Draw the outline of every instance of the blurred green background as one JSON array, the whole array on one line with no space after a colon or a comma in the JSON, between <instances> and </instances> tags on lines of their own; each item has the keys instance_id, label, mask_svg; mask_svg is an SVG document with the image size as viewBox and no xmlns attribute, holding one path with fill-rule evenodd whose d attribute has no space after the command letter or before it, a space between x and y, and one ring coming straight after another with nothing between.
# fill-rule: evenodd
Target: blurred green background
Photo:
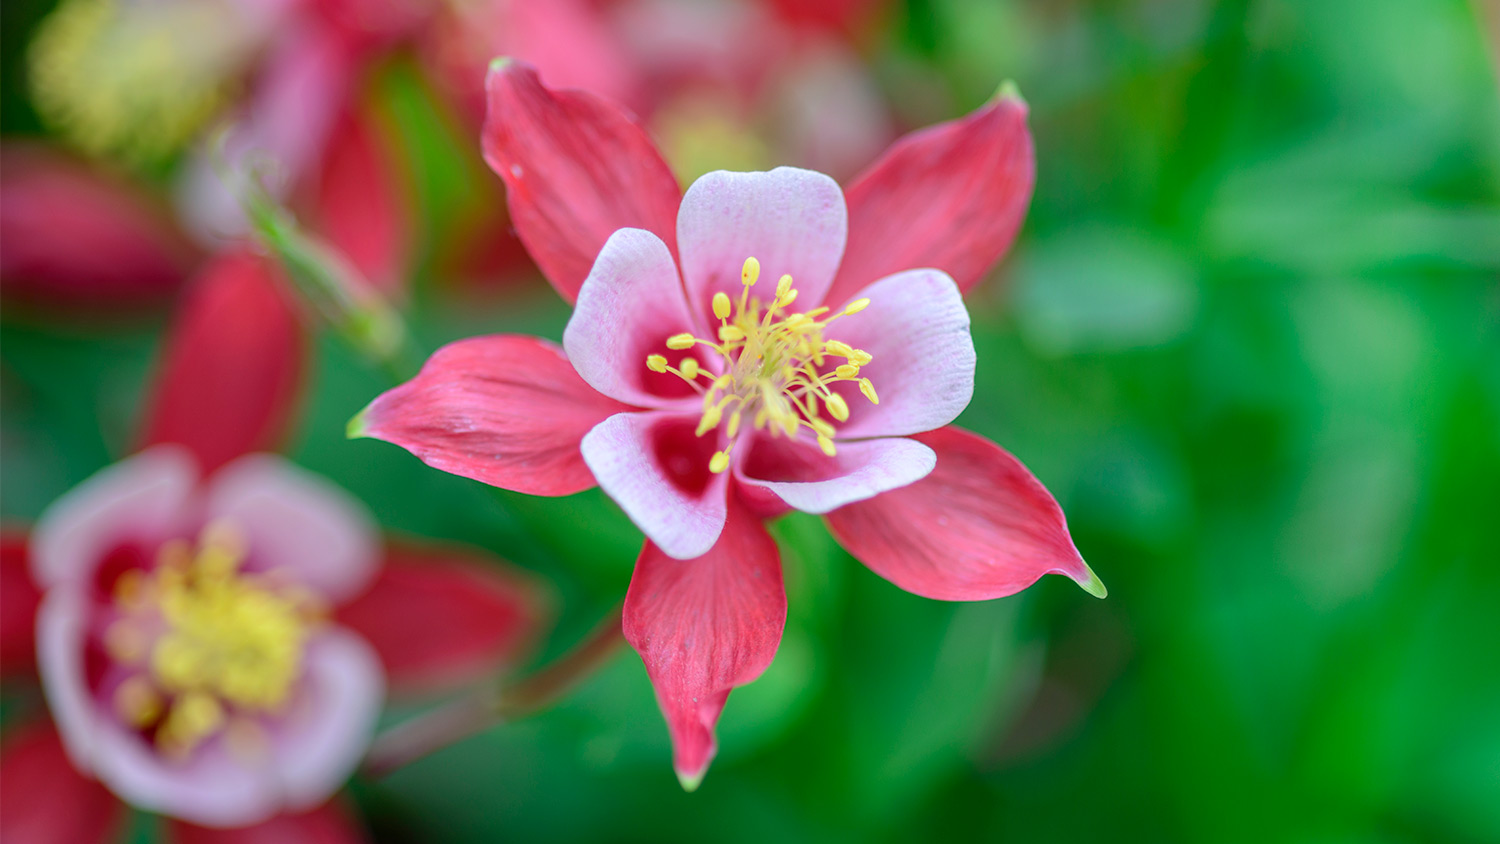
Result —
<instances>
[{"instance_id":1,"label":"blurred green background","mask_svg":"<svg viewBox=\"0 0 1500 844\"><path fill-rule=\"evenodd\" d=\"M668 739L639 660L627 651L552 712L495 729L355 791L378 841L870 841L875 840L1433 842L1500 842L1500 229L1499 11L1482 0L1115 0L1111 2L911 0L886 4L855 41L884 98L906 126L952 118L984 102L1001 79L1015 79L1031 106L1039 169L1034 203L1017 246L970 303L980 360L975 400L960 421L1019 455L1062 502L1080 549L1111 590L1102 603L1055 577L1012 599L973 605L935 603L901 592L853 562L809 516L779 522L791 610L785 640L765 677L732 695L720 727L721 753L699 793L683 794L671 772ZM561 617L543 658L575 641L622 596L641 540L631 524L597 491L559 500L527 499L434 471L389 445L343 440L344 422L389 382L325 336L290 456L362 496L389 528L485 546L555 583ZM3 318L3 482L0 509L8 522L29 522L55 497L125 452L166 317L82 323L7 311ZM409 60L392 57L374 87L413 162L424 233L440 232L471 190L462 159L478 141L443 121ZM569 310L539 279L479 300L451 295L427 249L408 316L424 353L449 338L519 330L559 338ZM23 47L49 3L6 0L3 22L4 129L9 138L43 131L25 96ZM141 817L133 837L150 841L155 825Z\"/></svg>"}]
</instances>

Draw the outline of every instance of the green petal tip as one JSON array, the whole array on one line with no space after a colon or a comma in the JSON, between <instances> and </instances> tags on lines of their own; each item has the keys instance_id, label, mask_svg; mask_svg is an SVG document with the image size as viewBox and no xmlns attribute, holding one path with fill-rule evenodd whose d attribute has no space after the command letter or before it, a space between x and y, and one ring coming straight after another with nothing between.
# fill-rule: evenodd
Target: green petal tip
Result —
<instances>
[{"instance_id":1,"label":"green petal tip","mask_svg":"<svg viewBox=\"0 0 1500 844\"><path fill-rule=\"evenodd\" d=\"M1079 584L1082 589L1097 598L1102 599L1106 598L1108 593L1107 589L1095 572L1085 563L1085 569L1088 573L1089 579L1085 582Z\"/></svg>"},{"instance_id":2,"label":"green petal tip","mask_svg":"<svg viewBox=\"0 0 1500 844\"><path fill-rule=\"evenodd\" d=\"M503 70L515 61L511 56L497 56L490 61L488 69L491 73Z\"/></svg>"},{"instance_id":3,"label":"green petal tip","mask_svg":"<svg viewBox=\"0 0 1500 844\"><path fill-rule=\"evenodd\" d=\"M353 439L362 438L368 436L367 431L368 428L367 417L371 408L366 407L349 420L346 426L346 439Z\"/></svg>"},{"instance_id":4,"label":"green petal tip","mask_svg":"<svg viewBox=\"0 0 1500 844\"><path fill-rule=\"evenodd\" d=\"M683 790L688 793L696 791L700 785L706 772L700 772L695 776L691 776L678 771L677 776Z\"/></svg>"},{"instance_id":5,"label":"green petal tip","mask_svg":"<svg viewBox=\"0 0 1500 844\"><path fill-rule=\"evenodd\" d=\"M1002 82L994 95L993 100L997 101L1005 99L1011 99L1025 105L1026 102L1014 80L1007 79Z\"/></svg>"}]
</instances>

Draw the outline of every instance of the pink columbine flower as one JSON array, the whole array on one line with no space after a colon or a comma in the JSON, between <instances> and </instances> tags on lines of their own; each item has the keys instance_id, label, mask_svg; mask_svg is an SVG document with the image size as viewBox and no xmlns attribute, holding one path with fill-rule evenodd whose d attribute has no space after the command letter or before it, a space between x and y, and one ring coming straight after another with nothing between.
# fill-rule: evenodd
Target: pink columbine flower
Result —
<instances>
[{"instance_id":1,"label":"pink columbine flower","mask_svg":"<svg viewBox=\"0 0 1500 844\"><path fill-rule=\"evenodd\" d=\"M562 294L578 303L561 347L530 337L490 336L455 342L434 354L417 378L379 397L351 423L351 433L393 441L437 468L524 493L561 496L599 484L648 536L624 605L623 631L646 664L674 742L674 767L686 788L696 787L716 751L713 730L731 689L757 678L774 656L787 612L777 551L761 521L792 508L823 514L839 543L878 574L916 594L944 600L980 600L1014 594L1047 573L1061 573L1101 597L1104 589L1076 551L1057 502L1012 455L974 434L948 426L972 397L975 358L960 290L973 285L1005 250L1021 222L1033 178L1024 104L1003 96L963 119L904 137L846 189L816 172L782 167L767 173L710 173L682 195L647 135L621 110L585 92L548 90L524 65L501 61L490 70L485 155L507 184L512 219L533 257Z\"/></svg>"},{"instance_id":2,"label":"pink columbine flower","mask_svg":"<svg viewBox=\"0 0 1500 844\"><path fill-rule=\"evenodd\" d=\"M240 826L319 805L341 786L363 753L383 701L384 679L378 655L363 638L329 619L333 609L363 592L378 567L378 534L362 506L332 485L271 455L246 456L221 469L203 484L187 451L163 445L105 469L51 505L33 534L32 575L45 594L37 620L38 664L49 704L72 762L134 805L209 826Z\"/></svg>"}]
</instances>

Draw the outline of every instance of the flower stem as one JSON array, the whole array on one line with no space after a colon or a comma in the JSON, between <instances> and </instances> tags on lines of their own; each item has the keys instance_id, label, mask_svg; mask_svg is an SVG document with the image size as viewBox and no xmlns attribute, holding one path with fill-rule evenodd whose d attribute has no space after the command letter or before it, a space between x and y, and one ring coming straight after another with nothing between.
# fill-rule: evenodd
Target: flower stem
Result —
<instances>
[{"instance_id":1,"label":"flower stem","mask_svg":"<svg viewBox=\"0 0 1500 844\"><path fill-rule=\"evenodd\" d=\"M497 724L521 719L548 707L608 661L623 642L620 606L616 606L583 641L553 662L513 684L487 684L471 693L392 727L374 739L362 769L365 775L374 778L384 777L397 769Z\"/></svg>"}]
</instances>

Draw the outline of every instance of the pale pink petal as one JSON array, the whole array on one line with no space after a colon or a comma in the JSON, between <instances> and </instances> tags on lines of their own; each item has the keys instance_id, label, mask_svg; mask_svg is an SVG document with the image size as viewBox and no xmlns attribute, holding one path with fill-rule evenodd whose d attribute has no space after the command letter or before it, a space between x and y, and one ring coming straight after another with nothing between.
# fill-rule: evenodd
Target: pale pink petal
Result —
<instances>
[{"instance_id":1,"label":"pale pink petal","mask_svg":"<svg viewBox=\"0 0 1500 844\"><path fill-rule=\"evenodd\" d=\"M843 254L847 232L847 216L842 193L836 182L822 173L783 166L768 172L711 172L699 178L684 195L677 219L677 233L683 278L694 313L711 321L710 301L715 292L724 291L737 300L742 289L741 271L747 257L756 257L761 267L761 281L752 291L764 302L771 299L779 277L790 273L799 292L798 307L810 309L823 301Z\"/></svg>"},{"instance_id":2,"label":"pale pink petal","mask_svg":"<svg viewBox=\"0 0 1500 844\"><path fill-rule=\"evenodd\" d=\"M95 775L122 799L142 809L176 817L207 826L238 826L256 823L277 813L283 798L276 783L264 768L252 768L231 754L222 741L211 739L185 761L168 761L141 735L123 726L102 710L94 714L94 755L91 761Z\"/></svg>"},{"instance_id":3,"label":"pale pink petal","mask_svg":"<svg viewBox=\"0 0 1500 844\"><path fill-rule=\"evenodd\" d=\"M624 603L622 623L624 636L642 657L673 739L675 771L686 790L696 789L716 751L714 729L732 688L754 681L771 662L780 641L786 617L786 600L776 544L756 518L737 502L729 507L722 537L706 555L690 560L673 559L648 541L640 557Z\"/></svg>"},{"instance_id":4,"label":"pale pink petal","mask_svg":"<svg viewBox=\"0 0 1500 844\"><path fill-rule=\"evenodd\" d=\"M97 741L95 725L96 718L84 671L84 660L88 631L88 604L83 590L68 584L51 590L44 598L38 610L36 633L38 670L50 713L59 730L70 758L81 771L93 772Z\"/></svg>"},{"instance_id":5,"label":"pale pink petal","mask_svg":"<svg viewBox=\"0 0 1500 844\"><path fill-rule=\"evenodd\" d=\"M931 449L912 439L897 437L838 443L835 457L827 457L816 444L805 437L796 441L759 436L748 442L740 441L747 449L736 470L736 476L747 488L747 499L756 490L764 490L794 509L819 514L916 482L931 472L937 461Z\"/></svg>"},{"instance_id":6,"label":"pale pink petal","mask_svg":"<svg viewBox=\"0 0 1500 844\"><path fill-rule=\"evenodd\" d=\"M62 496L43 513L32 535L32 574L42 588L65 582L83 583L91 579L99 560L124 543L152 544L185 527L186 510L198 481L198 469L186 450L176 446L158 446L103 469Z\"/></svg>"},{"instance_id":7,"label":"pale pink petal","mask_svg":"<svg viewBox=\"0 0 1500 844\"><path fill-rule=\"evenodd\" d=\"M874 406L850 382L837 385L851 409L849 420L836 426L838 438L902 436L934 429L953 421L967 406L973 394L976 357L970 331L970 319L956 284L940 270L920 269L898 273L873 283L853 298L869 297L870 305L861 312L838 319L828 330L826 335L872 354L873 361L861 369L861 376L870 378L880 402Z\"/></svg>"},{"instance_id":8,"label":"pale pink petal","mask_svg":"<svg viewBox=\"0 0 1500 844\"><path fill-rule=\"evenodd\" d=\"M727 473L712 474L708 467L713 452L722 446L717 432L700 437L694 435L699 416L659 412L620 413L601 422L581 442L584 459L602 488L650 539L672 558L687 559L705 554L718 538L725 522Z\"/></svg>"},{"instance_id":9,"label":"pale pink petal","mask_svg":"<svg viewBox=\"0 0 1500 844\"><path fill-rule=\"evenodd\" d=\"M360 593L373 575L379 558L379 538L374 520L362 503L329 481L273 455L250 455L228 464L211 478L204 511L207 519L225 518L246 534L249 546L249 567L264 570L284 570L334 604Z\"/></svg>"},{"instance_id":10,"label":"pale pink petal","mask_svg":"<svg viewBox=\"0 0 1500 844\"><path fill-rule=\"evenodd\" d=\"M873 571L905 590L937 600L985 600L1017 593L1050 572L1069 577L1090 593L1104 598L1105 588L1083 560L1070 537L1062 510L1044 486L1014 457L982 437L952 426L915 437L937 453L937 468L919 482L834 511L827 516L828 526L839 543Z\"/></svg>"},{"instance_id":11,"label":"pale pink petal","mask_svg":"<svg viewBox=\"0 0 1500 844\"><path fill-rule=\"evenodd\" d=\"M579 292L576 307L563 336L564 350L581 377L602 394L623 402L642 407L660 407L670 401L696 395L688 384L675 374L650 372L645 363L649 354L664 354L674 366L689 355L696 357L701 365L712 364L714 360L697 349L673 352L665 344L667 337L684 332L697 333L697 328L688 311L673 258L664 241L643 229L623 228L610 235Z\"/></svg>"},{"instance_id":12,"label":"pale pink petal","mask_svg":"<svg viewBox=\"0 0 1500 844\"><path fill-rule=\"evenodd\" d=\"M329 628L310 643L304 655L305 671L298 702L294 702L287 717L275 725L275 772L286 809L303 810L320 804L336 791L353 771L371 740L384 697L384 677L377 654L365 641L340 627Z\"/></svg>"}]
</instances>

